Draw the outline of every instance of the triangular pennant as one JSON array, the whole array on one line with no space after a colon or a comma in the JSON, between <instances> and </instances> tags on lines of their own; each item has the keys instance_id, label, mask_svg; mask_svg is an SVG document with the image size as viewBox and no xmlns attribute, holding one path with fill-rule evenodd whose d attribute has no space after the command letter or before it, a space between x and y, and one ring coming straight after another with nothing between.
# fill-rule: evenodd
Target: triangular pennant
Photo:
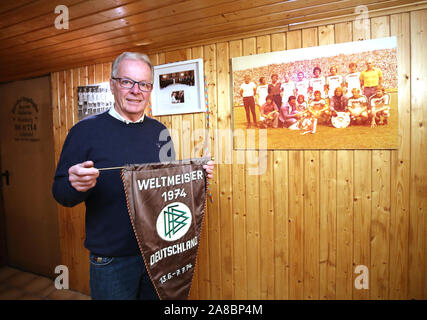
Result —
<instances>
[{"instance_id":1,"label":"triangular pennant","mask_svg":"<svg viewBox=\"0 0 427 320\"><path fill-rule=\"evenodd\" d=\"M129 214L143 259L152 282L160 299L188 299L196 262L202 224L206 206L207 177L203 166L210 158L199 158L172 162L135 165L128 165L122 170L121 174L125 190Z\"/></svg>"}]
</instances>

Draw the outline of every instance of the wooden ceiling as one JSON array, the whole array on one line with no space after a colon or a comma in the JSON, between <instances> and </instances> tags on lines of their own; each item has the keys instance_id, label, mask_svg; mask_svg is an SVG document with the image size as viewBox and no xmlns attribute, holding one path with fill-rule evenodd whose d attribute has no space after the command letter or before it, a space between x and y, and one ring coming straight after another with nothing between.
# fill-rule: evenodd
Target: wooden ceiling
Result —
<instances>
[{"instance_id":1,"label":"wooden ceiling","mask_svg":"<svg viewBox=\"0 0 427 320\"><path fill-rule=\"evenodd\" d=\"M400 0L370 0L350 1L312 0L308 1L298 0L287 1L267 0L103 0L0 0L0 82L32 77L87 64L110 61L123 51L136 51L148 53L161 52L169 49L217 41L264 30L285 29L296 24L340 16L355 15L357 5L366 5L370 11L411 5L420 1ZM56 5L64 5L68 8L69 18L69 29L55 29L55 20L60 14L55 12Z\"/></svg>"}]
</instances>

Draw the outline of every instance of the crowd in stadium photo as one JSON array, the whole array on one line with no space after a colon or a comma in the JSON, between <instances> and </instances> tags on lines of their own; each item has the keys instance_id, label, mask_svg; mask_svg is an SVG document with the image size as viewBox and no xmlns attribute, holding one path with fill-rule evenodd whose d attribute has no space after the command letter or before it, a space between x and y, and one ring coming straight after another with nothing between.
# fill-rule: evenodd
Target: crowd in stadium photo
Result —
<instances>
[{"instance_id":1,"label":"crowd in stadium photo","mask_svg":"<svg viewBox=\"0 0 427 320\"><path fill-rule=\"evenodd\" d=\"M286 128L292 130L301 130L301 134L315 133L318 125L325 125L337 128L344 128L353 125L369 126L373 128L377 126L387 125L390 117L390 95L386 89L397 88L396 70L388 70L387 60L392 58L393 53L385 49L381 54L385 57L373 60L369 54L336 57L327 61L311 61L306 64L303 60L293 64L273 65L268 66L268 77L262 68L247 70L241 73L240 84L236 82L234 97L243 100L238 104L243 104L246 116L246 127L271 128Z\"/></svg>"}]
</instances>

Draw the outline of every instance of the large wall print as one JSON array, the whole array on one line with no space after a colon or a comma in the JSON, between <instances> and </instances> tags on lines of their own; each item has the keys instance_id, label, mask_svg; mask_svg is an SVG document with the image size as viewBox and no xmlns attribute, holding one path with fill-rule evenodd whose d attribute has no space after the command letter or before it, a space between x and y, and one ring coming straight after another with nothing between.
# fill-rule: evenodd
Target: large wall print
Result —
<instances>
[{"instance_id":1,"label":"large wall print","mask_svg":"<svg viewBox=\"0 0 427 320\"><path fill-rule=\"evenodd\" d=\"M255 148L280 149L392 149L398 146L398 85L397 42L395 37L384 38L260 54L232 59L233 107L233 123L236 137L236 131L267 130L267 146L255 146ZM234 148L239 149L239 144L235 140Z\"/></svg>"}]
</instances>

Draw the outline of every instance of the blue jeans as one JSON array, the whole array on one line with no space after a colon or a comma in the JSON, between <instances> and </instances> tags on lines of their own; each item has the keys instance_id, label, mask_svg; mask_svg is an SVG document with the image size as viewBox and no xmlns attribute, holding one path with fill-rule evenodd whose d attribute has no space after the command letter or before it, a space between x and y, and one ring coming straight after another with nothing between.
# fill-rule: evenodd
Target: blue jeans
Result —
<instances>
[{"instance_id":1,"label":"blue jeans","mask_svg":"<svg viewBox=\"0 0 427 320\"><path fill-rule=\"evenodd\" d=\"M158 300L158 297L146 269L141 255L120 257L100 257L90 253L90 284L91 296L93 300Z\"/></svg>"}]
</instances>

